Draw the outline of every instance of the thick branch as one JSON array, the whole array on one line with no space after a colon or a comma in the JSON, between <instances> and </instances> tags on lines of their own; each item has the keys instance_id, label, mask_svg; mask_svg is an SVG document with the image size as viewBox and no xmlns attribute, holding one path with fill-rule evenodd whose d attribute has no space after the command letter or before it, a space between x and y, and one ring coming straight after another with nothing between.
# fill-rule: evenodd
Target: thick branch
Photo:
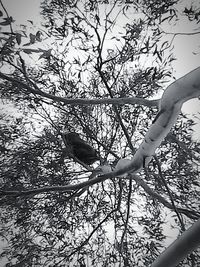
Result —
<instances>
[{"instance_id":1,"label":"thick branch","mask_svg":"<svg viewBox=\"0 0 200 267\"><path fill-rule=\"evenodd\" d=\"M72 184L64 186L53 186L38 188L27 190L20 190L22 191L16 190L10 190L8 191L0 189L0 196L5 196L5 195L17 197L15 196L24 196L33 195L41 193L53 192L57 191L60 192L64 192L76 190L92 185L103 181L107 179L107 178L100 176L99 176L94 178L78 184Z\"/></svg>"},{"instance_id":2,"label":"thick branch","mask_svg":"<svg viewBox=\"0 0 200 267\"><path fill-rule=\"evenodd\" d=\"M134 155L132 159L125 164L121 168L114 171L116 176L122 175L126 173L136 173L146 165L149 163L156 150L167 135L171 129L176 122L178 116L181 110L183 103L190 99L200 97L200 67L199 67L179 79L167 87L160 101L160 109L157 115L149 129L146 134L143 141ZM111 175L108 172L107 176Z\"/></svg>"},{"instance_id":3,"label":"thick branch","mask_svg":"<svg viewBox=\"0 0 200 267\"><path fill-rule=\"evenodd\" d=\"M84 188L103 181L107 179L109 177L105 176L99 176L97 177L89 180L78 184L62 186L55 186L38 188L24 191L14 190L4 191L6 190L0 190L0 196L11 196L15 197L22 196L27 196L34 195L42 193L55 192L63 192L72 191ZM139 176L135 175L130 175L129 177L134 180L139 185L143 188L146 193L147 193L155 199L156 199L160 202L165 206L172 210L174 210L173 206L166 200L161 196L151 189ZM188 217L192 219L199 219L200 215L198 212L177 207L178 212L184 214Z\"/></svg>"},{"instance_id":4,"label":"thick branch","mask_svg":"<svg viewBox=\"0 0 200 267\"><path fill-rule=\"evenodd\" d=\"M180 261L182 261L185 257L185 256L189 254L199 246L200 246L200 218L195 224L186 231L168 247L157 259L152 265L151 267L176 267Z\"/></svg>"},{"instance_id":5,"label":"thick branch","mask_svg":"<svg viewBox=\"0 0 200 267\"><path fill-rule=\"evenodd\" d=\"M189 99L194 98L200 96L200 68L197 68L175 82L166 89L161 100L161 105L160 110L154 122L151 126L138 150L133 157L133 159L129 161L129 163L119 169L113 171L102 175L79 184L63 186L58 186L42 188L35 189L24 191L5 191L1 190L1 194L4 195L19 196L35 194L53 191L68 191L80 189L94 184L105 180L109 178L113 178L117 176L121 175L125 173L130 173L132 175L139 171L143 166L149 162L156 149L168 133L176 121L177 117L180 112L182 104ZM9 80L16 82L13 78L9 77ZM30 89L35 93L36 90ZM41 94L40 90L36 91ZM29 87L26 84L25 88ZM2 77L1 72L0 77ZM3 77L5 76L3 73Z\"/></svg>"}]
</instances>

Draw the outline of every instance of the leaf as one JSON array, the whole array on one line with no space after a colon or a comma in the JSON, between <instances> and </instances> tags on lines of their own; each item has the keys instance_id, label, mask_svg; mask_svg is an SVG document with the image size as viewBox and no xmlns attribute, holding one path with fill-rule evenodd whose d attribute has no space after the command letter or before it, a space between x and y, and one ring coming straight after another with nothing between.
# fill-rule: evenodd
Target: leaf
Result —
<instances>
[{"instance_id":1,"label":"leaf","mask_svg":"<svg viewBox=\"0 0 200 267\"><path fill-rule=\"evenodd\" d=\"M16 33L16 40L18 45L22 44L21 43L21 39L22 35L20 33Z\"/></svg>"},{"instance_id":2,"label":"leaf","mask_svg":"<svg viewBox=\"0 0 200 267\"><path fill-rule=\"evenodd\" d=\"M28 104L29 109L30 108L34 108L34 105L30 104Z\"/></svg>"},{"instance_id":3,"label":"leaf","mask_svg":"<svg viewBox=\"0 0 200 267\"><path fill-rule=\"evenodd\" d=\"M37 32L35 36L36 40L40 42L41 42L41 35L42 35L41 31L37 31Z\"/></svg>"},{"instance_id":4,"label":"leaf","mask_svg":"<svg viewBox=\"0 0 200 267\"><path fill-rule=\"evenodd\" d=\"M44 58L46 59L50 57L51 55L51 53L52 49L50 49L48 50L43 52L43 53L39 58L39 59Z\"/></svg>"},{"instance_id":5,"label":"leaf","mask_svg":"<svg viewBox=\"0 0 200 267\"><path fill-rule=\"evenodd\" d=\"M20 59L16 59L16 65L19 67L21 67L21 63Z\"/></svg>"},{"instance_id":6,"label":"leaf","mask_svg":"<svg viewBox=\"0 0 200 267\"><path fill-rule=\"evenodd\" d=\"M33 25L33 21L31 20L26 20L29 22Z\"/></svg>"},{"instance_id":7,"label":"leaf","mask_svg":"<svg viewBox=\"0 0 200 267\"><path fill-rule=\"evenodd\" d=\"M111 20L107 19L107 23L108 21L110 24L114 24L113 23Z\"/></svg>"},{"instance_id":8,"label":"leaf","mask_svg":"<svg viewBox=\"0 0 200 267\"><path fill-rule=\"evenodd\" d=\"M22 49L23 52L27 54L30 54L34 52L35 53L39 53L42 51L35 49Z\"/></svg>"},{"instance_id":9,"label":"leaf","mask_svg":"<svg viewBox=\"0 0 200 267\"><path fill-rule=\"evenodd\" d=\"M27 37L26 31L23 30L23 32L22 30L23 36Z\"/></svg>"},{"instance_id":10,"label":"leaf","mask_svg":"<svg viewBox=\"0 0 200 267\"><path fill-rule=\"evenodd\" d=\"M10 22L8 21L2 21L4 22L0 22L0 25L5 26L10 25Z\"/></svg>"},{"instance_id":11,"label":"leaf","mask_svg":"<svg viewBox=\"0 0 200 267\"><path fill-rule=\"evenodd\" d=\"M155 49L153 53L153 56L158 53L157 47L157 43L155 46Z\"/></svg>"},{"instance_id":12,"label":"leaf","mask_svg":"<svg viewBox=\"0 0 200 267\"><path fill-rule=\"evenodd\" d=\"M27 54L31 54L33 52L32 49L23 49L23 52Z\"/></svg>"},{"instance_id":13,"label":"leaf","mask_svg":"<svg viewBox=\"0 0 200 267\"><path fill-rule=\"evenodd\" d=\"M11 33L9 32L1 32L1 34L7 35L11 35Z\"/></svg>"},{"instance_id":14,"label":"leaf","mask_svg":"<svg viewBox=\"0 0 200 267\"><path fill-rule=\"evenodd\" d=\"M161 49L161 50L165 50L168 46L168 41L166 41L162 44Z\"/></svg>"},{"instance_id":15,"label":"leaf","mask_svg":"<svg viewBox=\"0 0 200 267\"><path fill-rule=\"evenodd\" d=\"M162 60L161 53L159 52L157 52L157 55L160 61L162 62Z\"/></svg>"},{"instance_id":16,"label":"leaf","mask_svg":"<svg viewBox=\"0 0 200 267\"><path fill-rule=\"evenodd\" d=\"M29 42L25 44L22 45L24 46L28 46L32 44Z\"/></svg>"},{"instance_id":17,"label":"leaf","mask_svg":"<svg viewBox=\"0 0 200 267\"><path fill-rule=\"evenodd\" d=\"M10 25L13 21L14 23L14 21L12 17L7 17L9 18L3 18L4 21L0 22L0 25L5 26Z\"/></svg>"},{"instance_id":18,"label":"leaf","mask_svg":"<svg viewBox=\"0 0 200 267\"><path fill-rule=\"evenodd\" d=\"M0 9L0 16L3 16L3 13Z\"/></svg>"},{"instance_id":19,"label":"leaf","mask_svg":"<svg viewBox=\"0 0 200 267\"><path fill-rule=\"evenodd\" d=\"M1 40L7 41L8 39L4 37L0 37L0 41Z\"/></svg>"},{"instance_id":20,"label":"leaf","mask_svg":"<svg viewBox=\"0 0 200 267\"><path fill-rule=\"evenodd\" d=\"M96 19L98 24L100 25L100 19L98 15L96 13L95 18Z\"/></svg>"},{"instance_id":21,"label":"leaf","mask_svg":"<svg viewBox=\"0 0 200 267\"><path fill-rule=\"evenodd\" d=\"M30 33L29 35L30 39L30 44L34 44L36 39L36 36L34 34Z\"/></svg>"}]
</instances>

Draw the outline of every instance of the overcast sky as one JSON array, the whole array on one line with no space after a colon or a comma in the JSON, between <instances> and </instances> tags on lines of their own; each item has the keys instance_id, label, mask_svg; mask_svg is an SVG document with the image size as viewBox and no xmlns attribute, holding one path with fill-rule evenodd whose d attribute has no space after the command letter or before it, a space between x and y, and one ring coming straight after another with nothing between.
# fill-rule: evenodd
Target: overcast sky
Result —
<instances>
[{"instance_id":1,"label":"overcast sky","mask_svg":"<svg viewBox=\"0 0 200 267\"><path fill-rule=\"evenodd\" d=\"M173 51L177 59L172 64L174 68L174 74L175 78L179 78L195 68L200 66L200 34L196 35L177 35L173 42L174 47ZM40 8L39 8L41 1L39 0L2 0L2 1L8 12L16 21L16 24L27 24L27 20L32 20L36 22L40 23ZM176 27L172 24L167 23L161 28L168 32L180 32L185 33L189 32L200 31L200 24L193 24L184 19L178 21ZM196 99L197 100L191 100L184 104L183 111L192 114L197 114L200 110L200 101ZM200 7L200 0L191 1L184 0L180 2L178 9L181 12L186 5L189 9L191 3L193 2ZM170 34L165 36L171 40L172 36ZM199 123L199 134L200 132L200 121Z\"/></svg>"}]
</instances>

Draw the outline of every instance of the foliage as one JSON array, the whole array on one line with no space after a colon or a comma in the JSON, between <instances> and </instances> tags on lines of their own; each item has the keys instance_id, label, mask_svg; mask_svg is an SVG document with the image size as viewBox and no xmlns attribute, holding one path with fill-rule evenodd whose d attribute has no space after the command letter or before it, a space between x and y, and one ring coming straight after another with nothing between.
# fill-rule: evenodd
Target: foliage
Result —
<instances>
[{"instance_id":1,"label":"foliage","mask_svg":"<svg viewBox=\"0 0 200 267\"><path fill-rule=\"evenodd\" d=\"M162 22L178 20L177 1L108 1L104 0L94 1L44 0L41 6L42 24L39 30L32 21L16 29L14 20L7 12L3 4L2 20L1 55L0 89L2 101L13 105L13 109L19 112L17 116L8 116L4 114L1 118L0 170L1 186L1 235L8 246L1 254L1 258L6 258L9 266L149 266L160 253L168 240L167 227L178 228L176 235L199 217L198 207L200 202L198 176L198 159L200 151L199 143L192 139L194 121L182 115L147 169L140 173L141 180L130 180L117 177L88 187L71 191L43 191L39 194L24 195L19 193L15 196L4 193L13 190L23 191L27 189L60 187L71 184L78 184L88 179L91 174L91 168L86 168L71 159L62 140L62 132L77 131L83 139L99 150L105 164L115 165L118 159L122 157L131 158L156 114L157 107L150 104L150 98L156 98L167 82L171 81L172 71L170 65L174 58L170 51L170 43L162 40ZM106 103L107 98L136 98L148 99L150 105L130 104L119 105ZM179 266L190 266L200 263L199 255L195 252ZM187 8L183 13L187 15L195 13L198 20L198 14ZM94 104L93 99L105 101L100 105ZM65 103L66 98L70 104Z\"/></svg>"}]
</instances>

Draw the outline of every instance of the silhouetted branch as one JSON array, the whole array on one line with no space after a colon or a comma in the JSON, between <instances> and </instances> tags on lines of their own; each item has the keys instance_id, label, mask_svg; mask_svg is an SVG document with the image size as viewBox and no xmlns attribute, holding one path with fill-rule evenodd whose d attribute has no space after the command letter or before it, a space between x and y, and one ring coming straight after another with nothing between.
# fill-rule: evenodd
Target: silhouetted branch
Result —
<instances>
[{"instance_id":1,"label":"silhouetted branch","mask_svg":"<svg viewBox=\"0 0 200 267\"><path fill-rule=\"evenodd\" d=\"M93 105L108 104L125 105L123 104L139 105L143 105L149 107L158 107L159 99L153 100L149 100L141 98L133 97L129 98L119 98L105 99L107 98L101 99L79 99L81 98L74 99L70 99L62 97L52 95L43 91L38 88L38 90L34 89L23 82L4 74L0 72L0 78L1 78L8 81L20 86L21 87L25 89L29 92L34 94L35 95L39 95L46 98L53 100L53 101L62 103L66 105Z\"/></svg>"}]
</instances>

